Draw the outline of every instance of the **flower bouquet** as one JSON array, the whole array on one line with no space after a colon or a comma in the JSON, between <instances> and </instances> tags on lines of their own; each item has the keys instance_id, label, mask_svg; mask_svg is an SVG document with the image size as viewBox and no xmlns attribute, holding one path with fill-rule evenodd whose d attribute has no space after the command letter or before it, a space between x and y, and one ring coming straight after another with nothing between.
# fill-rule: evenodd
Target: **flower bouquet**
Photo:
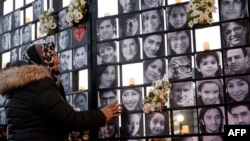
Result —
<instances>
[{"instance_id":1,"label":"flower bouquet","mask_svg":"<svg viewBox=\"0 0 250 141\"><path fill-rule=\"evenodd\" d=\"M193 25L198 24L204 24L204 25L208 24L212 24L213 20L213 18L212 13L216 11L217 7L215 5L215 0L190 0L187 12L188 12L189 16L188 18L189 24L188 22L189 27L193 28Z\"/></svg>"},{"instance_id":2,"label":"flower bouquet","mask_svg":"<svg viewBox=\"0 0 250 141\"><path fill-rule=\"evenodd\" d=\"M87 2L84 0L71 0L67 8L66 21L66 22L69 27L76 26L80 27L84 27L84 23L83 19L86 17L87 9Z\"/></svg>"},{"instance_id":3,"label":"flower bouquet","mask_svg":"<svg viewBox=\"0 0 250 141\"><path fill-rule=\"evenodd\" d=\"M151 89L148 95L149 96L146 96L144 100L143 111L146 113L157 111L160 112L164 109L165 105L165 104L168 100L170 90L171 86L172 85L168 82L170 81L161 80L157 80L153 82L153 89Z\"/></svg>"},{"instance_id":4,"label":"flower bouquet","mask_svg":"<svg viewBox=\"0 0 250 141\"><path fill-rule=\"evenodd\" d=\"M56 32L57 27L56 16L53 12L54 12L54 9L53 8L49 8L48 10L42 12L40 16L39 17L40 24L39 28L40 34L50 35L51 34L55 34Z\"/></svg>"}]
</instances>

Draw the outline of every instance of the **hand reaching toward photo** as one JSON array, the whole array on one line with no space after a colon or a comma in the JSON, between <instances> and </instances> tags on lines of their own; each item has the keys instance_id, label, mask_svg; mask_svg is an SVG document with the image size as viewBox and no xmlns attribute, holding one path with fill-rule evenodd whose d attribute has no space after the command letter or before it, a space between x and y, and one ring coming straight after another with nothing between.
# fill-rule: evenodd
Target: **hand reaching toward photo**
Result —
<instances>
[{"instance_id":1,"label":"hand reaching toward photo","mask_svg":"<svg viewBox=\"0 0 250 141\"><path fill-rule=\"evenodd\" d=\"M119 116L121 113L122 108L122 104L119 104L117 100L112 103L107 105L100 110L104 113L105 117L106 115L106 120L108 121L115 117Z\"/></svg>"}]
</instances>

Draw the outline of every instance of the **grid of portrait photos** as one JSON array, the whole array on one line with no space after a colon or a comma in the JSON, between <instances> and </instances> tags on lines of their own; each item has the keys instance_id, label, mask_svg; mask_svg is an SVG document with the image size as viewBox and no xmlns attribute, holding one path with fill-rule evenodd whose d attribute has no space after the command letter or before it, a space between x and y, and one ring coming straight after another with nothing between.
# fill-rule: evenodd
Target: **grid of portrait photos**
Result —
<instances>
[{"instance_id":1,"label":"grid of portrait photos","mask_svg":"<svg viewBox=\"0 0 250 141\"><path fill-rule=\"evenodd\" d=\"M102 107L116 100L123 104L123 110L120 117L111 121L107 122L105 126L101 127L98 132L100 140L110 140L114 139L129 140L152 141L158 139L166 141L213 141L211 140L223 141L224 125L250 125L250 64L249 59L250 55L249 16L249 1L245 0L215 0L215 4L217 8L217 12L213 13L214 22L210 25L196 25L191 28L188 25L188 15L187 11L189 0L132 0L128 1L120 0L111 0L115 8L111 9L105 5L106 0L98 1L98 13L96 21L96 42L98 81L98 107ZM148 114L143 112L143 100L152 88L152 82L158 79L162 79L169 80L172 85L169 96L169 100L165 105L165 109L161 112L152 112Z\"/></svg>"}]
</instances>

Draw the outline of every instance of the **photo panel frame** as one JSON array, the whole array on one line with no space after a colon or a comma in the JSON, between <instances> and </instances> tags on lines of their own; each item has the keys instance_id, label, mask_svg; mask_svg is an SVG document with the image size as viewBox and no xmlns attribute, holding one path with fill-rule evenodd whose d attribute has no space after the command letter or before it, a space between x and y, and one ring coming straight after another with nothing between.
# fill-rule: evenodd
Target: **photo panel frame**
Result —
<instances>
[{"instance_id":1,"label":"photo panel frame","mask_svg":"<svg viewBox=\"0 0 250 141\"><path fill-rule=\"evenodd\" d=\"M141 0L141 10L145 10L154 8L158 8L164 6L165 1L163 0L147 1L149 0Z\"/></svg>"},{"instance_id":2,"label":"photo panel frame","mask_svg":"<svg viewBox=\"0 0 250 141\"><path fill-rule=\"evenodd\" d=\"M21 44L26 44L31 42L32 38L32 32L33 34L32 29L32 24L28 24L24 25L21 29Z\"/></svg>"},{"instance_id":3,"label":"photo panel frame","mask_svg":"<svg viewBox=\"0 0 250 141\"><path fill-rule=\"evenodd\" d=\"M118 0L118 13L121 14L129 13L134 12L139 10L139 1L137 0L130 0L129 2L122 0Z\"/></svg>"},{"instance_id":4,"label":"photo panel frame","mask_svg":"<svg viewBox=\"0 0 250 141\"><path fill-rule=\"evenodd\" d=\"M8 33L5 33L0 36L1 40L0 52L8 50L10 47L11 36L10 32L6 32Z\"/></svg>"},{"instance_id":5,"label":"photo panel frame","mask_svg":"<svg viewBox=\"0 0 250 141\"><path fill-rule=\"evenodd\" d=\"M72 32L71 34L72 30L69 28L66 29L61 31L57 34L58 36L58 51L60 52L66 50L71 49L72 45Z\"/></svg>"},{"instance_id":6,"label":"photo panel frame","mask_svg":"<svg viewBox=\"0 0 250 141\"><path fill-rule=\"evenodd\" d=\"M105 64L110 64L115 63L117 62L119 57L118 57L119 47L116 46L118 46L116 41L111 41L109 42L105 42L97 44L97 63L98 65Z\"/></svg>"},{"instance_id":7,"label":"photo panel frame","mask_svg":"<svg viewBox=\"0 0 250 141\"><path fill-rule=\"evenodd\" d=\"M10 51L2 53L1 58L1 67L2 65L1 69L7 68L6 67L8 62L10 62Z\"/></svg>"},{"instance_id":8,"label":"photo panel frame","mask_svg":"<svg viewBox=\"0 0 250 141\"><path fill-rule=\"evenodd\" d=\"M21 20L20 16L21 18L20 9L16 9L18 10L13 11L11 15L11 29L13 30L20 27L20 20Z\"/></svg>"},{"instance_id":9,"label":"photo panel frame","mask_svg":"<svg viewBox=\"0 0 250 141\"><path fill-rule=\"evenodd\" d=\"M121 117L121 136L124 137L139 137L144 136L144 129L143 122L144 124L143 117L143 113L131 113L127 114L122 114Z\"/></svg>"},{"instance_id":10,"label":"photo panel frame","mask_svg":"<svg viewBox=\"0 0 250 141\"><path fill-rule=\"evenodd\" d=\"M78 80L78 89L76 90L80 91L83 91L84 89L84 91L89 89L89 83L88 85L89 76L88 69L82 69L84 70L79 70L78 73L78 77L75 79ZM75 82L74 85L76 85ZM82 79L79 79L80 78Z\"/></svg>"},{"instance_id":11,"label":"photo panel frame","mask_svg":"<svg viewBox=\"0 0 250 141\"><path fill-rule=\"evenodd\" d=\"M11 48L16 47L20 45L20 31L21 30L17 29L11 32Z\"/></svg>"},{"instance_id":12,"label":"photo panel frame","mask_svg":"<svg viewBox=\"0 0 250 141\"><path fill-rule=\"evenodd\" d=\"M231 105L231 104L229 105L228 103L227 108L227 115L228 125L250 125L250 105L249 103L247 104L235 104Z\"/></svg>"},{"instance_id":13,"label":"photo panel frame","mask_svg":"<svg viewBox=\"0 0 250 141\"><path fill-rule=\"evenodd\" d=\"M88 44L88 38L87 40L88 36L88 30L87 32L88 27L83 27L79 28L75 27L72 29L72 48L78 47L81 46Z\"/></svg>"},{"instance_id":14,"label":"photo panel frame","mask_svg":"<svg viewBox=\"0 0 250 141\"><path fill-rule=\"evenodd\" d=\"M123 102L123 108L122 112L125 113L137 111L141 111L142 110L143 102L144 95L141 87L131 87L129 88L125 88L120 90L120 100L122 104Z\"/></svg>"},{"instance_id":15,"label":"photo panel frame","mask_svg":"<svg viewBox=\"0 0 250 141\"><path fill-rule=\"evenodd\" d=\"M101 139L111 139L118 138L120 136L119 123L120 122L118 117L114 118L108 121L105 122L107 123L103 126L99 128L98 134L98 138ZM108 132L107 129L110 129Z\"/></svg>"},{"instance_id":16,"label":"photo panel frame","mask_svg":"<svg viewBox=\"0 0 250 141\"><path fill-rule=\"evenodd\" d=\"M143 64L142 62L138 62L138 63L127 64L123 64L121 67L122 71L122 81L121 85L124 86L131 86L143 84Z\"/></svg>"},{"instance_id":17,"label":"photo panel frame","mask_svg":"<svg viewBox=\"0 0 250 141\"><path fill-rule=\"evenodd\" d=\"M107 40L116 39L118 36L118 29L117 18L115 17L103 17L105 18L97 19L97 25L96 29L97 33L97 41L103 41Z\"/></svg>"},{"instance_id":18,"label":"photo panel frame","mask_svg":"<svg viewBox=\"0 0 250 141\"><path fill-rule=\"evenodd\" d=\"M118 23L119 21L119 37L128 37L135 36L140 34L140 15L139 13L135 13L133 14L128 14L119 16Z\"/></svg>"},{"instance_id":19,"label":"photo panel frame","mask_svg":"<svg viewBox=\"0 0 250 141\"><path fill-rule=\"evenodd\" d=\"M73 61L72 56L72 50L65 50L67 51L60 52L59 55L60 64L59 65L59 70L60 72L64 72L67 71L72 70L72 59Z\"/></svg>"},{"instance_id":20,"label":"photo panel frame","mask_svg":"<svg viewBox=\"0 0 250 141\"><path fill-rule=\"evenodd\" d=\"M59 11L57 15L59 20L58 21L58 25L60 30L63 30L69 27L66 21L67 9L68 8L63 8L63 9Z\"/></svg>"},{"instance_id":21,"label":"photo panel frame","mask_svg":"<svg viewBox=\"0 0 250 141\"><path fill-rule=\"evenodd\" d=\"M98 107L101 108L109 104L110 104L116 100L118 100L119 95L118 90L114 89L110 90L102 90L98 91Z\"/></svg>"},{"instance_id":22,"label":"photo panel frame","mask_svg":"<svg viewBox=\"0 0 250 141\"><path fill-rule=\"evenodd\" d=\"M141 43L140 38L136 37L132 38L130 38L124 39L119 41L120 52L119 53L120 58L120 62L131 62L140 61L141 59Z\"/></svg>"},{"instance_id":23,"label":"photo panel frame","mask_svg":"<svg viewBox=\"0 0 250 141\"><path fill-rule=\"evenodd\" d=\"M153 33L157 32L164 31L164 9L152 9L154 10L145 11L141 13L141 22L142 34Z\"/></svg>"},{"instance_id":24,"label":"photo panel frame","mask_svg":"<svg viewBox=\"0 0 250 141\"><path fill-rule=\"evenodd\" d=\"M44 4L43 0L36 0L32 3L33 11L33 18L34 22L35 20L39 20L39 17L44 10Z\"/></svg>"},{"instance_id":25,"label":"photo panel frame","mask_svg":"<svg viewBox=\"0 0 250 141\"><path fill-rule=\"evenodd\" d=\"M76 47L78 48L73 49L73 69L77 69L86 68L88 65L88 56L87 45L83 45L85 46Z\"/></svg>"},{"instance_id":26,"label":"photo panel frame","mask_svg":"<svg viewBox=\"0 0 250 141\"><path fill-rule=\"evenodd\" d=\"M80 92L77 92L73 94L72 95L73 99L73 103L72 103L74 108L78 111L87 111L88 109L88 103L89 105L88 98L88 94L87 92L83 92L79 91Z\"/></svg>"},{"instance_id":27,"label":"photo panel frame","mask_svg":"<svg viewBox=\"0 0 250 141\"><path fill-rule=\"evenodd\" d=\"M11 14L7 14L3 16L2 16L1 20L1 24L2 32L3 33L7 32L11 30Z\"/></svg>"},{"instance_id":28,"label":"photo panel frame","mask_svg":"<svg viewBox=\"0 0 250 141\"><path fill-rule=\"evenodd\" d=\"M60 74L59 78L61 82L64 89L66 95L69 95L72 91L72 73L71 72L68 72Z\"/></svg>"},{"instance_id":29,"label":"photo panel frame","mask_svg":"<svg viewBox=\"0 0 250 141\"><path fill-rule=\"evenodd\" d=\"M98 18L102 18L103 17L117 15L118 13L118 0L101 0L103 1L98 1L97 5L98 11L97 9L98 14ZM106 6L107 3L111 4L109 5L111 6ZM113 8L110 8L111 7Z\"/></svg>"},{"instance_id":30,"label":"photo panel frame","mask_svg":"<svg viewBox=\"0 0 250 141\"><path fill-rule=\"evenodd\" d=\"M97 85L99 89L112 88L114 88L118 86L118 69L117 65L111 65L107 66L102 66L98 67L98 74L97 72L98 76L98 83Z\"/></svg>"},{"instance_id":31,"label":"photo panel frame","mask_svg":"<svg viewBox=\"0 0 250 141\"><path fill-rule=\"evenodd\" d=\"M12 50L11 48L10 59L11 62L19 60L19 49L17 48L13 48Z\"/></svg>"}]
</instances>

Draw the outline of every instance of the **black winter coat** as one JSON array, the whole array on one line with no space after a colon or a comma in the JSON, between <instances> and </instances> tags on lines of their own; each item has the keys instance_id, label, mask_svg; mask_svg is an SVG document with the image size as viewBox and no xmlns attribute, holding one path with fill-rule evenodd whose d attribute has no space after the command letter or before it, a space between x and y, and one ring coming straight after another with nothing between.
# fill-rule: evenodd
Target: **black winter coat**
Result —
<instances>
[{"instance_id":1,"label":"black winter coat","mask_svg":"<svg viewBox=\"0 0 250 141\"><path fill-rule=\"evenodd\" d=\"M82 130L91 129L91 127L97 128L104 125L106 120L105 115L100 111L94 111L78 112L73 109L61 96L60 91L57 86L55 82L51 77L49 72L47 68L43 66L33 65L26 65L18 67L13 67L6 69L0 71L0 94L5 95L6 97L5 109L7 117L8 139L10 141L64 141L64 134L71 130Z\"/></svg>"}]
</instances>

